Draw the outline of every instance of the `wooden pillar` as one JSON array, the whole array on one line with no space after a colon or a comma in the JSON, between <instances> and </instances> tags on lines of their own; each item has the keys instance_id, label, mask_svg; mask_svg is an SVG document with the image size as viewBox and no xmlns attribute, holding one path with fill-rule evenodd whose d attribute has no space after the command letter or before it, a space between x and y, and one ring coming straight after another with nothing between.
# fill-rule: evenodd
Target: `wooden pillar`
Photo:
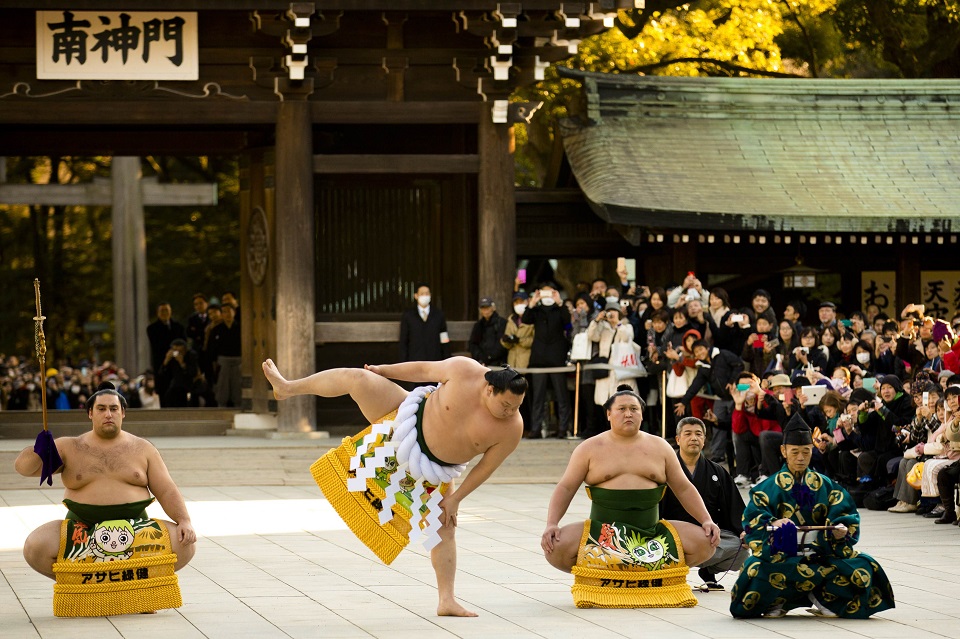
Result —
<instances>
[{"instance_id":1,"label":"wooden pillar","mask_svg":"<svg viewBox=\"0 0 960 639\"><path fill-rule=\"evenodd\" d=\"M514 187L514 164L512 152L512 132L509 124L493 124L490 110L485 108L479 124L478 141L480 161L478 181L478 291L480 296L489 296L493 298L501 315L509 315L516 265L516 209Z\"/></svg>"},{"instance_id":2,"label":"wooden pillar","mask_svg":"<svg viewBox=\"0 0 960 639\"><path fill-rule=\"evenodd\" d=\"M894 309L892 313L888 313L893 318L898 319L901 309L910 303L921 303L921 281L920 249L900 244L897 249L897 270L896 291L898 308Z\"/></svg>"},{"instance_id":3,"label":"wooden pillar","mask_svg":"<svg viewBox=\"0 0 960 639\"><path fill-rule=\"evenodd\" d=\"M275 154L271 151L259 149L246 152L240 160L241 262L241 296L243 360L241 366L243 382L243 411L262 415L277 412L277 402L273 397L270 387L262 372L261 365L266 358L276 358L277 317L274 302L276 297L275 228L274 206L275 202L275 187L273 165Z\"/></svg>"},{"instance_id":4,"label":"wooden pillar","mask_svg":"<svg viewBox=\"0 0 960 639\"><path fill-rule=\"evenodd\" d=\"M674 242L670 244L671 264L671 281L680 285L689 271L697 272L697 254L694 242Z\"/></svg>"},{"instance_id":5,"label":"wooden pillar","mask_svg":"<svg viewBox=\"0 0 960 639\"><path fill-rule=\"evenodd\" d=\"M131 374L137 374L149 366L149 349L146 337L146 328L151 320L148 309L144 212L140 183L141 171L139 157L113 157L111 165L112 210L113 235L112 242L113 268L113 290L115 315L116 361Z\"/></svg>"},{"instance_id":6,"label":"wooden pillar","mask_svg":"<svg viewBox=\"0 0 960 639\"><path fill-rule=\"evenodd\" d=\"M305 101L284 101L279 104L276 129L275 232L277 349L275 360L287 378L300 378L316 372L315 319L315 219L313 195L312 130L309 104ZM283 431L304 431L313 429L316 417L314 396L301 396L278 403L278 430Z\"/></svg>"}]
</instances>

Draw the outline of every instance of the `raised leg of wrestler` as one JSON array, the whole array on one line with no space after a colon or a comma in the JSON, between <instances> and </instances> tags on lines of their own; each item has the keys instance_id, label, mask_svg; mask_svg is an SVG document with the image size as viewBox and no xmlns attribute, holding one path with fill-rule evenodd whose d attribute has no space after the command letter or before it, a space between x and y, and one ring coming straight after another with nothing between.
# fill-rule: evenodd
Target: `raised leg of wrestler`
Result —
<instances>
[{"instance_id":1,"label":"raised leg of wrestler","mask_svg":"<svg viewBox=\"0 0 960 639\"><path fill-rule=\"evenodd\" d=\"M560 528L560 539L555 545L553 551L544 553L547 560L552 566L569 574L576 563L585 522L581 522L566 525Z\"/></svg>"},{"instance_id":2,"label":"raised leg of wrestler","mask_svg":"<svg viewBox=\"0 0 960 639\"><path fill-rule=\"evenodd\" d=\"M177 559L174 570L178 571L188 564L190 560L194 557L196 550L196 543L193 543L185 545L180 542L179 537L179 530L177 524L163 520L166 525L171 542L173 552L177 555Z\"/></svg>"},{"instance_id":3,"label":"raised leg of wrestler","mask_svg":"<svg viewBox=\"0 0 960 639\"><path fill-rule=\"evenodd\" d=\"M711 545L702 528L686 522L676 521L670 521L677 531L680 537L683 548L685 559L685 563L689 566L696 566L701 564L713 557L716 549Z\"/></svg>"},{"instance_id":4,"label":"raised leg of wrestler","mask_svg":"<svg viewBox=\"0 0 960 639\"><path fill-rule=\"evenodd\" d=\"M349 394L369 421L373 421L396 409L407 395L407 391L391 381L367 370L358 368L341 368L322 371L298 380L287 380L280 373L276 365L271 359L267 359L262 365L263 372L273 387L275 397L280 400L299 395L311 394L323 397L335 397Z\"/></svg>"},{"instance_id":5,"label":"raised leg of wrestler","mask_svg":"<svg viewBox=\"0 0 960 639\"><path fill-rule=\"evenodd\" d=\"M437 616L477 617L477 614L465 608L455 600L454 583L456 574L457 552L455 538L455 525L445 524L440 530L439 534L442 541L431 550L431 561L436 574L438 587L439 599Z\"/></svg>"},{"instance_id":6,"label":"raised leg of wrestler","mask_svg":"<svg viewBox=\"0 0 960 639\"><path fill-rule=\"evenodd\" d=\"M58 520L49 522L42 525L29 534L24 543L23 554L26 561L34 570L51 579L56 579L52 567L56 561L59 548L60 530L62 522Z\"/></svg>"}]
</instances>

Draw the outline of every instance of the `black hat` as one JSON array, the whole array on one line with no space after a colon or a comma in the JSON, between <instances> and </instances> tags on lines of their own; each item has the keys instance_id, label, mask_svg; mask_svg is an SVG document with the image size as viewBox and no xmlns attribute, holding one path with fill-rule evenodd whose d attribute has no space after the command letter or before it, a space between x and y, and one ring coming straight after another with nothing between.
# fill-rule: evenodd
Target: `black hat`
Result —
<instances>
[{"instance_id":1,"label":"black hat","mask_svg":"<svg viewBox=\"0 0 960 639\"><path fill-rule=\"evenodd\" d=\"M806 386L810 386L811 384L810 380L804 376L798 376L792 379L792 388L800 388Z\"/></svg>"},{"instance_id":2,"label":"black hat","mask_svg":"<svg viewBox=\"0 0 960 639\"><path fill-rule=\"evenodd\" d=\"M489 297L484 297L480 299L479 308L495 306L493 299Z\"/></svg>"},{"instance_id":3,"label":"black hat","mask_svg":"<svg viewBox=\"0 0 960 639\"><path fill-rule=\"evenodd\" d=\"M903 392L903 385L900 379L895 375L889 374L879 377L878 382L878 387L884 385L888 385L894 388L897 393Z\"/></svg>"},{"instance_id":4,"label":"black hat","mask_svg":"<svg viewBox=\"0 0 960 639\"><path fill-rule=\"evenodd\" d=\"M818 308L827 308L836 309L836 304L830 301L823 301L819 304Z\"/></svg>"},{"instance_id":5,"label":"black hat","mask_svg":"<svg viewBox=\"0 0 960 639\"><path fill-rule=\"evenodd\" d=\"M809 426L798 413L794 413L783 429L783 445L808 445L813 443L812 436L812 432Z\"/></svg>"},{"instance_id":6,"label":"black hat","mask_svg":"<svg viewBox=\"0 0 960 639\"><path fill-rule=\"evenodd\" d=\"M866 401L871 403L876 396L868 390L863 388L858 388L851 391L849 398L849 402L858 405Z\"/></svg>"}]
</instances>

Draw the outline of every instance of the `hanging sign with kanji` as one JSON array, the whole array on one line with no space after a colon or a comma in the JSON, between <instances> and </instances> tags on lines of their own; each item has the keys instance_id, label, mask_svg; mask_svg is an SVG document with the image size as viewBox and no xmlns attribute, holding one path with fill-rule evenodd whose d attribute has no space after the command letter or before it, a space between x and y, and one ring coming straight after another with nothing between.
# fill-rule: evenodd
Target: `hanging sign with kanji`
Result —
<instances>
[{"instance_id":1,"label":"hanging sign with kanji","mask_svg":"<svg viewBox=\"0 0 960 639\"><path fill-rule=\"evenodd\" d=\"M932 317L949 320L960 311L960 271L921 271L921 292L920 299L916 301L923 304L925 308L925 314Z\"/></svg>"},{"instance_id":2,"label":"hanging sign with kanji","mask_svg":"<svg viewBox=\"0 0 960 639\"><path fill-rule=\"evenodd\" d=\"M877 310L892 318L897 316L899 312L896 297L896 281L897 275L895 271L862 271L861 276L861 292L860 309L866 311L872 306L876 306Z\"/></svg>"},{"instance_id":3,"label":"hanging sign with kanji","mask_svg":"<svg viewBox=\"0 0 960 639\"><path fill-rule=\"evenodd\" d=\"M37 79L118 80L198 80L198 39L197 16L196 12L115 12L62 10L64 11L37 11Z\"/></svg>"}]
</instances>

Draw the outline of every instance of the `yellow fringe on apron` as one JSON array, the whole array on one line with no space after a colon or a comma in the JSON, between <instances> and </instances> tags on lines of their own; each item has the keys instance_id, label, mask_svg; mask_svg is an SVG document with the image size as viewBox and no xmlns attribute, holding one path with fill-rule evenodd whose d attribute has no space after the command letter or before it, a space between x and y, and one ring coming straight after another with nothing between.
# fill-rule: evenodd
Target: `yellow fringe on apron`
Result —
<instances>
[{"instance_id":1,"label":"yellow fringe on apron","mask_svg":"<svg viewBox=\"0 0 960 639\"><path fill-rule=\"evenodd\" d=\"M348 491L346 486L351 458L355 455L357 445L370 430L369 426L354 437L345 437L340 446L328 452L310 466L311 473L324 495L352 532L386 564L390 564L409 542L409 533L411 529L409 522L411 515L407 510L396 504L392 511L398 515L382 527L379 523L380 509L376 507L385 496L385 491L372 481L367 481L367 491L363 493ZM393 418L397 415L395 410L376 423Z\"/></svg>"},{"instance_id":2,"label":"yellow fringe on apron","mask_svg":"<svg viewBox=\"0 0 960 639\"><path fill-rule=\"evenodd\" d=\"M326 498L354 534L385 564L390 564L413 539L420 540L428 551L439 542L440 513L439 503L451 483L432 484L421 476L411 476L406 462L398 463L394 437L404 429L396 420L398 413L407 415L406 420L416 419L416 414L404 406L418 406L412 393L399 409L384 416L353 437L345 437L340 446L328 452L310 466L311 474Z\"/></svg>"},{"instance_id":3,"label":"yellow fringe on apron","mask_svg":"<svg viewBox=\"0 0 960 639\"><path fill-rule=\"evenodd\" d=\"M591 520L586 520L580 542L577 564L571 569L576 579L571 589L576 608L640 608L695 607L698 602L686 580L689 569L685 562L681 541L674 527L664 520L660 522L673 534L679 553L679 564L653 571L632 569L625 564L613 565L602 568L581 566L581 556L589 538Z\"/></svg>"},{"instance_id":4,"label":"yellow fringe on apron","mask_svg":"<svg viewBox=\"0 0 960 639\"><path fill-rule=\"evenodd\" d=\"M163 554L106 562L60 560L52 565L56 580L53 599L54 615L60 617L95 617L148 612L182 606L182 598L174 568L177 560L176 553L168 552ZM169 534L163 521L157 521L163 532L163 538L150 542L170 548ZM61 524L60 550L58 557L63 557L66 543L68 520Z\"/></svg>"}]
</instances>

